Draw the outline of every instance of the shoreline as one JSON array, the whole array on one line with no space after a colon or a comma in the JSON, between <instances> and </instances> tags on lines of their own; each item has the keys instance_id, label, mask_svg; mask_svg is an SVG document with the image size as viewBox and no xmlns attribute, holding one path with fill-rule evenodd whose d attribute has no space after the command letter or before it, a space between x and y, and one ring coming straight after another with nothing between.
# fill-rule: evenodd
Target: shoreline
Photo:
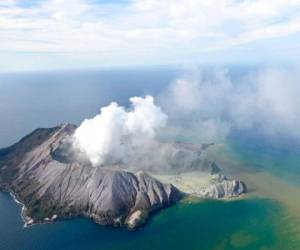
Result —
<instances>
[{"instance_id":1,"label":"shoreline","mask_svg":"<svg viewBox=\"0 0 300 250\"><path fill-rule=\"evenodd\" d=\"M153 177L164 183L168 183L171 184L181 191L190 196L198 197L204 199L229 200L240 198L240 196L244 196L248 192L247 187L247 182L243 184L245 187L245 192L243 193L235 194L234 192L230 193L223 193L224 196L213 195L216 193L210 191L218 190L219 186L222 186L224 189L230 182L239 181L231 177L227 177L222 174L218 173L216 174L212 174L208 172L198 171L189 171L191 172L175 173L164 173L160 174L156 173L150 173ZM222 194L222 191L216 191L219 192Z\"/></svg>"},{"instance_id":2,"label":"shoreline","mask_svg":"<svg viewBox=\"0 0 300 250\"><path fill-rule=\"evenodd\" d=\"M21 205L22 209L21 207L21 217L24 223L23 227L25 228L29 226L25 217L24 212L26 208L24 204L18 200L15 194L11 191L7 191L9 194L14 200L17 204Z\"/></svg>"},{"instance_id":3,"label":"shoreline","mask_svg":"<svg viewBox=\"0 0 300 250\"><path fill-rule=\"evenodd\" d=\"M43 221L36 221L32 218L24 214L27 208L26 207L23 203L18 200L15 194L11 191L7 191L9 194L19 206L20 205L22 206L20 215L24 223L23 228L28 228L28 227L40 224L46 224L54 222L58 217L56 216L58 215L53 215L52 218L44 218Z\"/></svg>"},{"instance_id":4,"label":"shoreline","mask_svg":"<svg viewBox=\"0 0 300 250\"><path fill-rule=\"evenodd\" d=\"M230 202L228 201L241 200L247 198L246 194L242 194L238 196L234 197L223 197L219 198L207 197L201 193L208 185L209 187L209 182L215 177L209 173L205 173L200 171L194 171L196 172L191 172L176 174L157 174L150 173L153 177L165 183L170 183L181 191L187 195L178 202L189 203L199 202L207 200L216 200ZM21 205L21 213L20 213L22 220L24 223L23 228L27 228L35 225L52 223L59 219L63 219L65 218L60 218L55 214L50 218L44 218L41 220L36 221L32 218L26 215L26 206L22 202L18 200L17 195L13 191L9 190L1 190L8 193L18 205ZM180 175L180 177L185 176L181 179L177 177ZM174 183L174 180L177 180L177 183ZM198 178L201 176L203 178ZM185 184L190 183L187 185Z\"/></svg>"}]
</instances>

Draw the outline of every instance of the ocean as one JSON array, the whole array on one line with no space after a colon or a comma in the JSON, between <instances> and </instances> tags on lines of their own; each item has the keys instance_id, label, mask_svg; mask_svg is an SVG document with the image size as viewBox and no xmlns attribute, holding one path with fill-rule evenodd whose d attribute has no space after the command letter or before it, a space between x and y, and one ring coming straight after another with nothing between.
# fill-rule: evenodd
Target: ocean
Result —
<instances>
[{"instance_id":1,"label":"ocean","mask_svg":"<svg viewBox=\"0 0 300 250\"><path fill-rule=\"evenodd\" d=\"M153 215L145 226L133 232L120 228L105 227L95 224L90 219L78 218L24 228L20 214L21 208L8 193L0 193L0 250L45 250L70 249L74 250L155 249L178 249L225 250L244 249L277 250L300 249L299 225L300 203L299 195L300 161L299 147L291 142L269 142L251 134L246 135L237 132L229 137L225 145L212 155L219 164L226 166L237 176L249 183L251 193L246 198L232 201L220 201L206 200L182 202ZM180 74L179 70L167 68L152 68L135 70L103 70L46 72L32 73L12 73L0 75L0 147L8 146L38 127L50 127L63 122L79 123L84 119L98 113L100 107L114 101L122 105L128 106L128 98L137 95L156 95ZM233 68L232 71L233 77L238 77L244 69Z\"/></svg>"}]
</instances>

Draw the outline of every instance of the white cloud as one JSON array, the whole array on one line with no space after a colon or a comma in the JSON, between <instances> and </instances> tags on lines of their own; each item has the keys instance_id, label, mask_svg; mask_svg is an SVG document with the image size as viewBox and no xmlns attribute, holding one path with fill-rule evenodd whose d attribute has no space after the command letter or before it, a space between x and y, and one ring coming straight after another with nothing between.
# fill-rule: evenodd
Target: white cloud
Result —
<instances>
[{"instance_id":1,"label":"white cloud","mask_svg":"<svg viewBox=\"0 0 300 250\"><path fill-rule=\"evenodd\" d=\"M100 1L80 0L69 1L55 0L36 1L6 0L0 2L0 71L24 69L51 69L68 67L90 67L146 64L175 64L205 62L244 62L265 60L273 61L272 57L285 61L298 61L298 56L292 51L299 51L299 47L289 46L291 41L285 41L284 46L290 48L284 51L273 47L271 41L267 47L261 43L274 38L281 39L294 35L300 35L300 0L285 1L281 0L275 0L271 3L267 0L242 1L226 0L214 0L210 1L198 0L141 0L104 2ZM262 44L260 49L252 48L257 42ZM242 56L248 52L247 58Z\"/></svg>"},{"instance_id":2,"label":"white cloud","mask_svg":"<svg viewBox=\"0 0 300 250\"><path fill-rule=\"evenodd\" d=\"M0 21L1 47L8 50L59 52L98 52L127 49L146 51L154 51L166 48L187 47L189 43L197 45L202 43L201 38L223 38L213 40L213 47L222 47L222 40L231 40L230 44L225 42L226 46L253 41L267 37L280 36L299 31L299 15L300 1L296 0L290 1L276 0L271 3L266 0L247 1L217 0L210 1L196 0L173 1L143 0L134 1L126 4L98 4L83 0L68 1L54 0L46 0L25 8L20 8L17 1L7 1L6 7L0 6ZM229 31L234 23L241 27L236 37L232 37Z\"/></svg>"}]
</instances>

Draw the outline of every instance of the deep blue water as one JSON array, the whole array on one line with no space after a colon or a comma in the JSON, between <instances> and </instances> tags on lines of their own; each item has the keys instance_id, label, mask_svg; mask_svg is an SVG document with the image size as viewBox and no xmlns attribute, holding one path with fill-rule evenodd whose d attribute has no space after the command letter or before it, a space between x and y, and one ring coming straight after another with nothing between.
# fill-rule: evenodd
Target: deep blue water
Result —
<instances>
[{"instance_id":1,"label":"deep blue water","mask_svg":"<svg viewBox=\"0 0 300 250\"><path fill-rule=\"evenodd\" d=\"M100 107L108 104L113 101L117 101L121 105L128 105L128 98L137 95L155 95L177 75L176 71L171 69L154 70L140 70L136 71L130 70L111 71L57 72L6 74L0 75L0 117L1 121L0 130L0 147L7 146L26 134L38 127L47 127L54 126L60 123L67 122L78 124L85 118L93 116L99 112Z\"/></svg>"},{"instance_id":2,"label":"deep blue water","mask_svg":"<svg viewBox=\"0 0 300 250\"><path fill-rule=\"evenodd\" d=\"M293 230L286 225L288 221L277 205L268 200L253 199L244 201L225 202L219 201L206 201L201 203L187 204L179 204L164 210L153 217L146 226L134 232L130 232L124 229L105 227L96 224L87 219L75 219L57 222L52 224L37 225L24 229L20 214L20 208L7 193L0 193L0 250L52 250L56 249L73 250L111 250L136 249L140 250L161 249L201 249L205 250L216 249L222 249L226 250L239 249L251 250L266 247L277 250L288 249L296 249L293 240Z\"/></svg>"},{"instance_id":3,"label":"deep blue water","mask_svg":"<svg viewBox=\"0 0 300 250\"><path fill-rule=\"evenodd\" d=\"M16 204L8 194L0 193L0 250L23 250L86 249L90 250L125 249L210 249L216 250L221 249L275 249L297 249L289 217L278 203L270 200L262 199L253 199L230 202L219 202L209 201L192 204L179 204L165 210L153 217L147 225L136 232L129 232L124 229L106 228L95 224L89 220L81 218L44 225L38 225L24 229L20 214L20 206ZM38 127L51 127L63 122L80 123L84 118L93 116L98 112L100 107L116 100L122 105L128 106L128 98L135 95L142 95L151 94L155 96L180 73L177 69L163 69L103 71L26 73L0 75L0 147L8 146ZM240 136L236 138L232 135L231 142L232 146L245 161L245 165L265 169L282 176L282 163L289 162L290 175L299 176L299 164L298 151L287 149L290 147L263 147L268 144L259 144L259 139ZM245 72L244 68L231 73L237 77ZM249 144L250 139L257 142Z\"/></svg>"},{"instance_id":4,"label":"deep blue water","mask_svg":"<svg viewBox=\"0 0 300 250\"><path fill-rule=\"evenodd\" d=\"M88 117L92 117L99 112L100 107L108 104L113 101L117 101L121 105L128 106L128 99L133 96L138 96L151 95L156 96L169 84L179 76L183 75L183 69L171 68L151 68L149 69L129 70L75 71L42 72L34 73L16 73L0 74L0 147L8 146L13 143L21 137L38 127L47 127L54 126L60 123L67 122L78 124L84 119ZM231 79L237 79L244 76L247 71L256 69L241 67L232 67L230 74ZM210 67L202 70L208 74L205 74L209 77Z\"/></svg>"}]
</instances>

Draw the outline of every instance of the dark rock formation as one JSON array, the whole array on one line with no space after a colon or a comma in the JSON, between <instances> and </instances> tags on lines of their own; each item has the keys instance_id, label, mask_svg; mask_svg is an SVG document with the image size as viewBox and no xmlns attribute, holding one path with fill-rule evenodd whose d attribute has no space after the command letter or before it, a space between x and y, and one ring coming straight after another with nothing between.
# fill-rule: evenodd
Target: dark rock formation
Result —
<instances>
[{"instance_id":1,"label":"dark rock formation","mask_svg":"<svg viewBox=\"0 0 300 250\"><path fill-rule=\"evenodd\" d=\"M163 184L144 172L132 173L121 169L96 167L91 166L88 161L83 158L78 159L68 151L68 147L64 148L68 137L73 134L76 126L68 124L48 129L38 129L22 139L17 143L10 147L0 150L0 187L10 192L24 205L23 217L28 224L50 221L59 218L65 218L77 216L84 216L92 218L95 222L105 225L126 225L130 228L134 228L144 222L150 213L170 205L183 197L183 193L170 184Z\"/></svg>"},{"instance_id":2,"label":"dark rock formation","mask_svg":"<svg viewBox=\"0 0 300 250\"><path fill-rule=\"evenodd\" d=\"M207 161L201 157L204 150L212 144L198 145L186 143L166 143L154 142L145 147L144 152L139 150L127 166L121 163L117 166L105 166L93 167L85 156L73 150L71 138L77 126L69 124L64 124L53 128L38 129L23 138L17 143L7 148L0 149L0 189L8 191L19 201L23 204L22 214L26 224L31 224L51 221L62 218L68 218L78 216L83 216L91 218L99 224L121 226L125 225L129 228L133 229L143 224L151 213L166 207L179 200L185 195L171 184L164 184L142 171L137 171L140 165L143 169L156 170L166 164L168 170L179 172L192 171L201 171L213 176L207 187L203 188L199 196L213 198L230 198L238 196L246 191L246 187L243 182L235 180L229 180L224 176L219 174L220 170L216 163Z\"/></svg>"}]
</instances>

